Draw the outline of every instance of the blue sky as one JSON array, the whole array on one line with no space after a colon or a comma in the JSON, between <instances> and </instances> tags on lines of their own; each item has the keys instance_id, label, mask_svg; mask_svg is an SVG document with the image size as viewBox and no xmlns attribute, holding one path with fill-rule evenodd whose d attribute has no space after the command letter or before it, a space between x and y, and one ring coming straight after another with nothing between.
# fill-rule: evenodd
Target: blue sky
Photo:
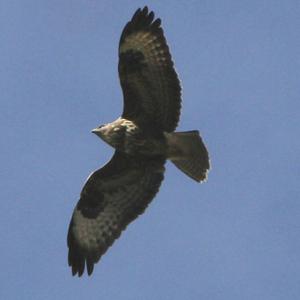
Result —
<instances>
[{"instance_id":1,"label":"blue sky","mask_svg":"<svg viewBox=\"0 0 300 300\"><path fill-rule=\"evenodd\" d=\"M2 0L0 4L0 55L1 197L0 228L1 248L0 299L207 299L211 300L270 299L298 299L300 294L300 123L300 1L207 1L126 1L66 0L40 1ZM166 176L159 193L143 216L130 225L120 238L96 266L93 277L73 278L67 264L66 235L70 218L83 184L89 173L102 165L111 157L113 150L89 131L97 125L117 119L122 109L122 96L117 73L117 48L121 30L137 8L146 4L160 17L183 87L183 106L179 130L199 129L210 152L212 169L205 184L196 184L168 162Z\"/></svg>"}]
</instances>

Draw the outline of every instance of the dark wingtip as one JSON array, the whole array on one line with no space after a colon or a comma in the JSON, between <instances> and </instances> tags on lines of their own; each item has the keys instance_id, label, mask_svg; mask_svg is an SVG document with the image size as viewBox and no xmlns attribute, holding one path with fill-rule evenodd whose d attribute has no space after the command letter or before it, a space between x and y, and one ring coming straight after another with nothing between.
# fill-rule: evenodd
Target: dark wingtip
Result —
<instances>
[{"instance_id":1,"label":"dark wingtip","mask_svg":"<svg viewBox=\"0 0 300 300\"><path fill-rule=\"evenodd\" d=\"M82 254L75 242L71 229L73 224L72 221L71 221L67 239L67 244L69 249L68 254L68 264L71 268L73 277L74 276L78 273L78 277L81 277L84 271L85 267L85 258Z\"/></svg>"},{"instance_id":2,"label":"dark wingtip","mask_svg":"<svg viewBox=\"0 0 300 300\"><path fill-rule=\"evenodd\" d=\"M151 23L153 20L154 16L154 12L152 11L149 12L148 8L146 5L143 9L139 8L134 14L132 18L132 21L138 23L146 23L151 24Z\"/></svg>"},{"instance_id":3,"label":"dark wingtip","mask_svg":"<svg viewBox=\"0 0 300 300\"><path fill-rule=\"evenodd\" d=\"M88 258L87 263L87 271L89 277L93 272L94 267L94 263L90 260Z\"/></svg>"},{"instance_id":4,"label":"dark wingtip","mask_svg":"<svg viewBox=\"0 0 300 300\"><path fill-rule=\"evenodd\" d=\"M87 274L90 276L93 272L95 263L98 262L101 256L100 254L94 254L96 255L90 254L84 255L78 248L76 244L72 243L70 243L68 257L68 264L71 268L72 274L73 276L78 275L78 278L82 276L86 267Z\"/></svg>"},{"instance_id":5,"label":"dark wingtip","mask_svg":"<svg viewBox=\"0 0 300 300\"><path fill-rule=\"evenodd\" d=\"M152 24L153 27L158 27L156 28L160 27L161 23L161 19L159 18L157 18Z\"/></svg>"},{"instance_id":6,"label":"dark wingtip","mask_svg":"<svg viewBox=\"0 0 300 300\"><path fill-rule=\"evenodd\" d=\"M141 12L141 8L138 8L133 15L131 21L133 21Z\"/></svg>"},{"instance_id":7,"label":"dark wingtip","mask_svg":"<svg viewBox=\"0 0 300 300\"><path fill-rule=\"evenodd\" d=\"M72 276L75 276L77 273L77 271L73 265L72 267Z\"/></svg>"},{"instance_id":8,"label":"dark wingtip","mask_svg":"<svg viewBox=\"0 0 300 300\"><path fill-rule=\"evenodd\" d=\"M145 6L142 11L143 14L147 14L148 12L148 8L149 7Z\"/></svg>"},{"instance_id":9,"label":"dark wingtip","mask_svg":"<svg viewBox=\"0 0 300 300\"><path fill-rule=\"evenodd\" d=\"M123 36L130 33L135 30L150 28L156 28L160 26L161 22L159 18L155 20L155 15L153 11L149 11L148 6L143 7L145 8L138 8L133 15L131 19L126 25L124 28L122 35ZM121 39L122 41L122 36Z\"/></svg>"},{"instance_id":10,"label":"dark wingtip","mask_svg":"<svg viewBox=\"0 0 300 300\"><path fill-rule=\"evenodd\" d=\"M139 8L136 10L131 19L131 22L134 22L146 17L148 14L148 8L146 5L143 9Z\"/></svg>"},{"instance_id":11,"label":"dark wingtip","mask_svg":"<svg viewBox=\"0 0 300 300\"><path fill-rule=\"evenodd\" d=\"M77 260L73 260L69 261L69 265L71 268L72 276L74 276L78 275L78 277L81 277L83 275L85 268L85 263L86 265L86 269L88 276L91 276L92 272L93 274L94 267L94 263L93 261L88 259L85 262L85 259L78 259L77 257Z\"/></svg>"}]
</instances>

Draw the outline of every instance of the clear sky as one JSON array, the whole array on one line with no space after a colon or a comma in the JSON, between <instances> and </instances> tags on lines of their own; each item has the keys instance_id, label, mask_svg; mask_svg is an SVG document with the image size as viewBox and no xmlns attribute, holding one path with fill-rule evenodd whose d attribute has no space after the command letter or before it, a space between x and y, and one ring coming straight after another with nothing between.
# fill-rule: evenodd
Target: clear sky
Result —
<instances>
[{"instance_id":1,"label":"clear sky","mask_svg":"<svg viewBox=\"0 0 300 300\"><path fill-rule=\"evenodd\" d=\"M150 299L261 300L300 299L300 32L300 2L271 0L235 1L153 1L39 0L1 0L0 5L0 65L1 191L0 230L1 250L0 299ZM73 278L67 263L66 235L70 218L83 184L89 173L104 164L114 151L89 131L96 126L116 119L122 111L122 96L117 73L117 47L121 31L136 9L146 4L160 17L183 87L183 106L179 130L199 129L210 152L212 169L205 184L196 184L168 162L166 176L159 193L146 212L130 226L96 266L92 277Z\"/></svg>"}]
</instances>

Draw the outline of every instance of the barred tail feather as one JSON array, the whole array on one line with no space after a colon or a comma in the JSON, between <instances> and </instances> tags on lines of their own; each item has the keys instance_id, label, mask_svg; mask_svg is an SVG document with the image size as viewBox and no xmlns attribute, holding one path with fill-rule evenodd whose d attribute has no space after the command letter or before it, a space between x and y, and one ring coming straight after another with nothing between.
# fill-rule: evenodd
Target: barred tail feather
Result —
<instances>
[{"instance_id":1,"label":"barred tail feather","mask_svg":"<svg viewBox=\"0 0 300 300\"><path fill-rule=\"evenodd\" d=\"M182 132L178 132L170 133L166 134L168 145L169 152L168 157L175 165L178 168L187 175L196 181L200 182L206 179L208 171L210 167L208 152L197 130L192 131Z\"/></svg>"}]
</instances>

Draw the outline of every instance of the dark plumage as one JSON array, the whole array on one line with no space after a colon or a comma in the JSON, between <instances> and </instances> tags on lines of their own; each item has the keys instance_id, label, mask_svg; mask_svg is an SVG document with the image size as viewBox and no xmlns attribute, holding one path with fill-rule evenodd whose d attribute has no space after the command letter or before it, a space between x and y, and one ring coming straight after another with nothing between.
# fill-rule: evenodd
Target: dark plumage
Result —
<instances>
[{"instance_id":1,"label":"dark plumage","mask_svg":"<svg viewBox=\"0 0 300 300\"><path fill-rule=\"evenodd\" d=\"M138 9L130 21L125 27L120 38L119 51L119 68L120 80L124 96L124 108L122 117L134 121L141 126L149 127L149 123L155 128L161 131L170 132L174 131L179 120L181 103L181 87L176 73L174 69L170 53L161 26L161 19L154 20L154 12L148 13L147 6L143 10Z\"/></svg>"},{"instance_id":2,"label":"dark plumage","mask_svg":"<svg viewBox=\"0 0 300 300\"><path fill-rule=\"evenodd\" d=\"M131 221L144 211L157 192L164 177L164 163L168 158L181 170L196 181L205 180L209 165L208 153L198 131L174 132L179 120L181 101L181 90L179 82L163 32L160 19L154 19L154 13L145 8L136 11L131 20L126 25L121 35L119 47L119 75L124 97L124 109L121 117L113 122L96 128L92 131L116 150L113 157L105 166L91 174L87 180L81 192L79 201L74 210L68 233L68 245L69 249L68 260L73 275L81 276L86 268L89 276L93 271L94 265L101 257Z\"/></svg>"}]
</instances>

